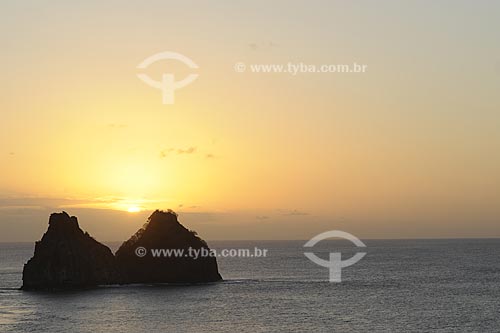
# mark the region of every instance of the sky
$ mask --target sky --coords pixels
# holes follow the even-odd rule
[[[153,209],[174,209],[183,223],[207,239],[308,239],[323,231],[339,229],[363,238],[423,238],[500,237],[500,39],[499,2],[489,1],[272,1],[89,1],[83,2],[2,1],[0,5],[0,120],[0,241],[35,241],[46,231],[49,213],[64,210],[79,217],[80,225],[99,240],[125,240],[143,224]],[[290,64],[365,64],[365,73],[252,73],[252,64]],[[138,79],[137,74],[144,73],[158,81],[165,72],[172,73],[177,81],[193,73],[199,75],[190,85],[175,91],[175,104],[162,104],[161,92]],[[166,50],[189,57],[199,68],[190,68],[176,59],[159,61],[145,69],[136,68],[146,58]],[[245,63],[245,73],[234,70],[237,63]]]

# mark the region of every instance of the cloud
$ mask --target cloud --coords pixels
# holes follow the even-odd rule
[[[214,159],[218,158],[217,156],[211,153],[209,153],[205,155],[205,158],[210,159]]]
[[[111,123],[107,125],[109,126],[107,127],[114,128],[118,128],[118,129],[122,128],[126,128],[127,126],[126,124],[116,123]]]
[[[186,149],[177,149],[177,154],[192,154],[196,152],[197,148],[195,147],[190,147]]]
[[[61,198],[33,197],[0,197],[0,211],[5,212],[12,212],[24,210],[53,210],[74,207],[89,206],[94,205],[105,204],[113,202],[112,198],[108,200],[100,199],[83,199]]]
[[[257,42],[249,43],[248,46],[254,51],[260,48],[273,48],[278,46],[279,45],[271,41],[266,41],[268,42],[263,42],[255,43]]]
[[[166,158],[168,155],[173,149],[167,149],[169,150],[164,150],[160,151],[160,158]]]
[[[266,220],[270,218],[271,217],[263,215],[261,216],[256,216],[256,219],[261,220]]]
[[[309,213],[301,211],[294,209],[293,210],[285,211],[284,211],[283,215],[290,216],[304,216],[309,215]]]
[[[178,155],[188,154],[192,154],[196,153],[197,149],[197,147],[189,147],[187,148],[170,148],[160,151],[160,158],[164,158],[168,156],[170,153],[174,153],[174,152]]]
[[[196,209],[202,207],[200,206],[195,205],[187,206],[184,204],[179,204],[178,206],[179,210],[181,208]]]

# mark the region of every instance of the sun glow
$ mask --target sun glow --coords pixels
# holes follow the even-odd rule
[[[130,213],[136,213],[141,211],[141,208],[138,206],[134,206],[136,205],[128,207],[127,211]]]

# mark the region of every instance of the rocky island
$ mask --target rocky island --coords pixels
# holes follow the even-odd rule
[[[149,218],[146,224],[119,248],[115,256],[108,247],[98,242],[80,228],[76,217],[70,216],[65,212],[51,214],[48,229],[40,241],[36,242],[34,256],[24,265],[22,290],[41,290],[87,288],[102,285],[138,283],[195,283],[214,282],[223,279],[218,271],[216,258],[211,256],[189,256],[191,249],[210,251],[206,242],[197,236],[195,232],[187,229],[178,222],[176,213],[170,210],[166,212],[157,210]],[[155,256],[152,250],[168,251]]]
[[[25,264],[23,272],[23,289],[82,288],[116,283],[119,278],[115,257],[109,248],[93,239],[88,233],[83,232],[80,228],[76,217],[70,217],[66,212],[50,214],[48,229],[40,241],[36,242],[34,256]]]
[[[156,210],[149,218],[147,223],[134,235],[121,246],[116,253],[117,264],[125,283],[187,283],[214,282],[222,279],[218,271],[216,258],[208,255],[210,250],[206,242],[197,236],[196,232],[187,229],[179,223],[177,214],[170,210],[166,212]],[[200,256],[199,253],[205,253],[205,256]],[[197,254],[193,255],[195,249]]]

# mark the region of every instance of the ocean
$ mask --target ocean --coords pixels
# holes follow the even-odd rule
[[[211,241],[208,246],[218,250],[236,248],[267,249],[267,257],[219,257],[218,262],[224,282],[198,285],[154,285],[108,286],[88,290],[57,292],[28,292],[20,290],[23,264],[33,255],[33,243],[0,243],[0,332],[131,332],[361,332],[500,332],[500,239],[459,239],[453,240],[365,240],[367,255],[355,265],[342,269],[342,283],[330,283],[328,269],[315,264],[304,256],[304,241]],[[322,241],[311,250],[326,260],[331,252],[341,252],[346,259],[359,250],[350,244],[337,241]],[[119,244],[110,242],[110,246],[114,251]]]

